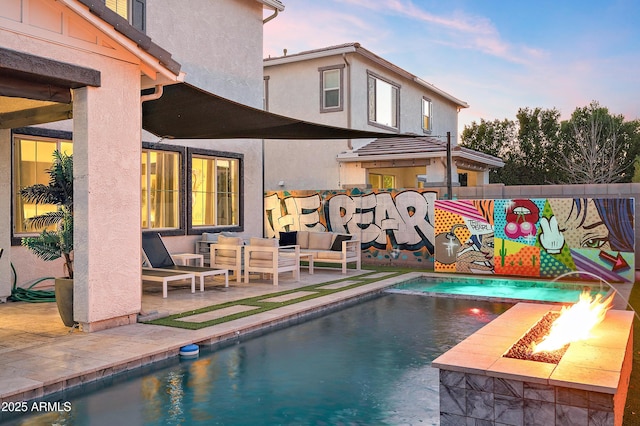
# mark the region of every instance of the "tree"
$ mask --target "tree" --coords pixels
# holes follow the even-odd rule
[[[560,140],[560,113],[557,109],[525,108],[520,108],[517,114],[519,129],[517,139],[520,154],[516,160],[520,184],[548,184],[557,183],[560,177],[557,168],[552,166],[558,149]]]
[[[551,160],[558,147],[560,130],[559,111],[555,109],[527,108],[520,108],[517,115],[517,123],[506,119],[502,121],[498,120],[491,122],[481,120],[480,124],[473,122],[470,126],[466,126],[461,136],[463,146],[492,155],[499,157],[506,163],[502,169],[495,169],[490,172],[490,182],[511,185],[546,184],[553,183],[558,179],[557,168],[552,167]]]
[[[594,101],[589,106],[576,109],[568,121],[560,122],[560,112],[556,109],[520,108],[517,114],[517,122],[508,120],[488,122],[482,119],[479,125],[475,122],[465,128],[461,136],[461,145],[479,151],[499,157],[505,162],[504,168],[490,171],[490,182],[512,185],[575,183],[600,183],[629,182],[640,179],[640,120],[624,121],[623,115],[614,115]]]
[[[592,101],[589,106],[578,108],[574,111],[569,121],[562,123],[562,156],[558,156],[556,163],[566,174],[566,183],[612,183],[630,180],[633,173],[634,152],[637,148],[637,123],[631,122],[625,123],[623,115],[612,115],[606,107],[600,106],[598,102]]]
[[[511,157],[512,151],[517,151],[515,123],[507,119],[503,120],[486,121],[482,118],[478,125],[475,121],[469,126],[465,126],[461,136],[461,145],[468,148],[501,158],[506,162],[506,158]],[[506,171],[504,167],[501,169],[492,169],[489,174],[490,183],[504,183]]]
[[[73,278],[73,261],[72,257],[73,247],[73,161],[72,156],[54,150],[54,160],[51,168],[47,170],[49,177],[48,185],[38,184],[21,189],[21,195],[26,201],[37,204],[53,204],[57,206],[57,210],[32,217],[27,220],[28,225],[39,229],[41,228],[54,227],[53,231],[45,229],[37,237],[26,237],[22,239],[22,244],[43,260],[48,261],[64,257],[65,265],[69,278]]]

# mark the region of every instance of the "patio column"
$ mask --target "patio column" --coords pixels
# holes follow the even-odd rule
[[[446,175],[447,171],[446,164],[446,158],[437,158],[431,159],[430,164],[426,168],[426,180],[425,187],[433,187],[442,186],[446,187],[447,183]],[[453,186],[459,185],[458,173],[455,164],[452,164],[452,169],[451,173]]]
[[[11,246],[11,208],[12,204],[11,200],[12,196],[11,185],[11,131],[7,129],[0,129],[0,233],[0,249],[4,249],[4,253],[0,259],[0,302],[5,302],[7,297],[11,294],[12,278],[12,274],[10,266]]]
[[[83,330],[89,332],[135,322],[141,307],[141,243],[140,212],[141,116],[139,67],[121,62],[102,72],[101,87],[84,87],[73,92],[74,134],[74,225],[75,233],[74,244],[75,266],[74,289],[74,319],[82,325]]]

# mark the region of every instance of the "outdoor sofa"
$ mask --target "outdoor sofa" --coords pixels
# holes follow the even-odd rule
[[[342,273],[346,275],[347,263],[356,263],[356,270],[361,270],[361,250],[360,241],[352,235],[329,232],[293,231],[289,232],[280,232],[279,237],[280,246],[299,245],[301,254],[313,254],[313,262],[333,263],[342,265]]]

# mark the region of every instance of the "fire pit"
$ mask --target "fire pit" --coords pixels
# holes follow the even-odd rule
[[[565,352],[558,357],[557,363],[536,361],[505,356],[544,316],[560,312],[560,307],[542,304],[520,303],[435,360],[432,366],[440,369],[440,401],[441,425],[479,424],[483,421],[511,425],[539,424],[544,425],[621,425],[631,370],[632,354],[632,312],[612,310],[603,312],[603,320],[592,328],[587,338],[564,346]]]

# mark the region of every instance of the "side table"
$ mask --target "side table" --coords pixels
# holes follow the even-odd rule
[[[204,264],[204,257],[202,254],[186,253],[181,253],[179,254],[171,254],[171,256],[177,264],[184,265],[188,265],[191,260],[196,260],[196,266],[202,267]]]

